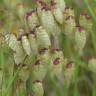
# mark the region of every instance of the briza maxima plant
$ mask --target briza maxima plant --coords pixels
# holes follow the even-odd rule
[[[9,96],[45,96],[46,92],[49,92],[50,87],[48,90],[44,86],[49,84],[50,85],[46,87],[48,87],[51,85],[47,82],[48,84],[45,84],[47,78],[46,77],[54,78],[56,82],[56,87],[58,84],[58,82],[63,84],[60,86],[66,85],[66,88],[62,87],[65,89],[70,89],[70,87],[73,87],[76,76],[79,77],[78,69],[79,67],[78,68],[79,65],[82,71],[80,64],[76,61],[76,57],[78,60],[79,56],[82,62],[86,63],[86,47],[89,47],[89,49],[92,47],[89,41],[90,35],[93,30],[92,28],[93,24],[91,16],[90,16],[86,13],[81,13],[78,21],[77,22],[75,13],[74,9],[70,6],[67,6],[64,0],[49,0],[47,3],[46,0],[36,0],[32,1],[35,3],[35,8],[31,8],[21,0],[19,1],[8,0],[8,2],[4,0],[6,8],[8,8],[8,13],[12,14],[12,18],[8,20],[10,25],[9,27],[8,24],[4,27],[5,29],[3,37],[3,44],[7,46],[10,51],[11,56],[11,60],[13,60],[12,66],[13,74],[8,80],[10,81],[11,79],[11,84],[9,82],[3,86],[2,79],[4,74],[5,82],[8,77],[6,74],[10,74],[10,69],[7,64],[5,68],[4,63],[2,66],[0,63],[0,92],[4,94],[4,96],[8,93],[8,87],[9,89],[10,85],[13,91],[10,91],[12,95]],[[95,65],[96,61],[93,57],[93,59],[87,60],[88,64],[84,68],[88,67],[94,74],[95,70]],[[0,38],[0,44],[2,44],[1,41],[2,41]],[[6,67],[8,70],[6,73]],[[87,41],[88,43],[90,45],[87,45]],[[10,4],[10,9],[9,6],[9,2]],[[70,91],[66,90],[67,91],[70,93]],[[6,63],[10,63],[9,61]],[[5,85],[7,85],[6,89]],[[57,86],[56,88],[53,88],[56,90]],[[3,68],[4,70],[1,69]]]

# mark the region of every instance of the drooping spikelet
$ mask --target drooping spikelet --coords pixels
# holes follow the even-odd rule
[[[41,49],[39,52],[39,56],[37,57],[40,58],[40,61],[41,59],[44,65],[48,72],[49,71],[50,71],[51,58],[51,56],[50,49],[44,48],[45,49]]]
[[[51,9],[54,16],[58,23],[63,24],[63,13],[57,5],[57,3],[53,0],[51,0]]]
[[[74,38],[75,28],[76,24],[75,23],[75,18],[72,16],[67,16],[65,20],[65,24],[64,31],[66,36],[70,39]]]
[[[40,60],[35,61],[37,62],[32,66],[32,79],[33,83],[35,81],[42,81],[45,77],[47,71],[45,65],[46,64],[42,64],[44,63]]]
[[[37,7],[37,14],[40,20],[42,9],[45,4],[46,3],[42,2],[42,0],[35,0]]]
[[[27,79],[28,81],[29,75],[29,69],[27,65],[28,64],[21,64],[20,66],[18,65],[19,68],[21,66],[20,72],[18,74],[18,78],[22,81],[26,83]]]
[[[64,15],[64,19],[65,21],[66,17],[71,16],[75,18],[75,16],[73,8],[66,6],[63,13]]]
[[[28,66],[32,66],[30,65],[34,64],[34,60],[36,59],[36,54],[35,56],[34,53],[31,54],[28,56],[29,55],[25,56],[24,60],[24,64],[26,64]]]
[[[88,67],[90,71],[96,73],[96,59],[95,58],[91,58],[88,63]]]
[[[31,49],[29,41],[27,35],[25,34],[23,29],[20,29],[21,39],[22,45],[24,49],[24,50],[28,56],[29,55],[31,54]],[[23,35],[23,36],[22,37],[22,35]]]
[[[49,38],[48,34],[45,29],[41,26],[40,26],[36,28],[36,36],[38,47],[39,49],[48,48],[51,46],[50,38]]]
[[[33,96],[43,96],[44,95],[44,91],[42,82],[36,81],[34,83],[33,81],[32,88]]]
[[[24,49],[28,56],[29,55],[31,54],[31,50],[29,42],[27,36],[22,36],[22,44]]]
[[[80,16],[79,22],[81,26],[83,26],[85,28],[87,23],[86,16],[88,14],[84,13],[81,13]]]
[[[93,27],[92,20],[91,15],[90,17],[87,13],[83,13],[79,15],[81,16],[80,17],[79,22],[81,26],[82,26],[87,30],[86,35],[90,34],[88,32],[92,31],[92,25]]]
[[[60,8],[63,13],[65,7],[65,3],[64,0],[54,0],[54,2],[56,2],[58,7]]]
[[[51,9],[50,6],[48,5],[48,2],[50,3],[50,1],[47,2],[46,4],[46,0],[44,1],[44,0],[36,0],[36,3],[37,3],[38,7],[37,8],[38,17],[39,17],[39,19],[44,28],[43,26],[46,30],[48,32],[49,35],[51,34],[51,35],[54,34],[55,32],[59,33],[60,32],[62,31],[60,30],[59,26],[56,23],[54,19],[54,17],[51,11]],[[52,29],[52,27],[55,27]],[[49,25],[51,25],[49,26]],[[47,26],[48,25],[48,26]],[[53,30],[54,29],[54,30]]]
[[[14,53],[13,52],[14,58],[14,62],[15,60],[16,65],[22,64],[23,61],[26,56],[26,55],[22,49],[20,49],[20,50]]]
[[[37,55],[38,53],[38,47],[36,37],[34,32],[30,32],[30,35],[29,33],[28,37],[30,44],[32,52],[32,54]]]
[[[31,12],[27,13],[27,14],[26,18],[29,26],[32,31],[38,24],[39,26],[39,21],[37,15],[36,10],[32,10]]]
[[[8,34],[5,36],[5,40],[9,47],[14,51],[18,51],[20,48],[19,44],[17,40],[17,39],[14,34]]]
[[[64,72],[65,78],[65,83],[67,86],[68,87],[69,87],[73,80],[73,78],[75,70],[75,66],[74,62],[70,61],[72,62],[67,62],[66,67]]]
[[[13,52],[14,58],[14,60],[17,65],[23,62],[25,55],[25,54],[22,47],[21,42],[22,41],[18,41],[14,34],[8,34],[5,36],[5,40],[8,45],[13,51],[14,53]]]
[[[49,7],[47,7],[47,5],[43,7],[41,12],[41,16],[40,17],[42,26],[45,28],[49,35],[51,35],[57,33],[57,34],[60,33],[60,29],[56,22],[55,21],[52,13]]]
[[[84,28],[80,26],[78,26],[76,31],[75,34],[75,41],[76,47],[79,53],[82,54],[82,51],[86,43],[86,38],[87,40],[86,36],[86,32]]]
[[[59,80],[61,78],[62,74],[63,65],[64,61],[63,63],[64,59],[64,57],[62,51],[57,49],[55,50],[54,51],[52,55],[52,60],[51,69],[52,67],[51,71],[51,75],[56,76]]]

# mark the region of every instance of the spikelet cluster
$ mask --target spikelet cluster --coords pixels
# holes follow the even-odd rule
[[[5,35],[5,41],[6,43],[12,51],[13,52],[13,56],[16,68],[20,68],[20,70],[18,74],[18,78],[16,86],[16,90],[16,94],[20,93],[18,96],[23,96],[18,89],[22,90],[21,91],[25,92],[26,88],[27,81],[31,78],[32,90],[32,96],[43,96],[44,94],[43,81],[47,78],[45,78],[49,72],[50,73],[52,77],[56,78],[59,80],[64,77],[64,80],[68,87],[69,87],[73,80],[71,79],[73,78],[76,67],[75,66],[75,62],[71,61],[70,58],[66,57],[60,45],[60,35],[63,34],[68,40],[72,41],[72,46],[69,47],[75,48],[74,49],[74,53],[78,52],[80,56],[82,55],[84,47],[85,47],[87,39],[87,32],[88,30],[92,30],[92,21],[88,15],[80,15],[79,21],[78,25],[75,19],[74,9],[70,7],[66,6],[64,0],[52,0],[48,3],[47,3],[43,0],[35,0],[36,5],[37,5],[36,9],[29,10],[29,12],[26,12],[26,6],[25,6],[21,3],[17,3],[12,5],[13,8],[17,9],[17,13],[21,20],[19,28],[17,28],[17,34],[14,34],[14,32]],[[93,59],[89,61],[89,64],[88,66],[92,72],[95,67],[96,60],[94,59]],[[0,70],[0,83],[1,81],[1,72]],[[20,89],[17,88],[19,85],[19,88]]]

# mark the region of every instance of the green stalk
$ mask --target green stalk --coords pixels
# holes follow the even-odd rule
[[[9,78],[11,74],[10,73],[8,69],[11,67],[7,66],[6,62],[4,61],[7,60],[7,59],[4,54],[5,50],[4,48],[5,46],[0,45],[2,46],[1,49],[1,53],[0,51],[1,55],[0,53],[1,57],[0,55],[1,59],[0,57],[1,61],[0,59],[1,63],[0,61],[1,65],[0,68],[1,66],[1,70],[0,70],[2,74],[2,78],[1,76],[2,80],[1,78],[1,85],[2,83],[1,88],[1,90],[2,96],[4,96],[4,93],[8,84]],[[12,87],[11,86],[8,90],[8,92],[7,96],[11,96],[12,94],[12,89],[11,91]]]
[[[74,94],[73,96],[79,96],[77,84],[78,76],[79,70],[79,66],[80,62],[77,60],[80,58],[75,58],[75,65],[76,63],[75,68],[76,66],[74,73],[74,78],[73,76],[74,81],[73,79],[74,83],[73,95]],[[78,57],[78,55],[75,56]]]
[[[94,74],[93,72],[93,79],[94,83],[92,92],[92,96],[96,96],[96,76],[95,78],[96,73]]]
[[[64,96],[68,96],[68,88],[66,80],[64,83],[64,89],[63,87],[64,92]]]
[[[96,46],[95,41],[96,43],[96,38],[93,30],[93,32],[92,32],[91,30],[90,34],[91,32],[92,42],[94,48],[95,54],[96,52]]]
[[[55,79],[55,78],[52,77],[51,74],[48,74],[49,79],[52,85],[51,84],[52,87],[55,91],[56,92],[56,96],[62,96],[61,93],[60,89],[58,88],[57,83]]]
[[[18,69],[14,75],[15,76],[11,77],[10,81],[5,91],[3,96],[7,96],[8,93],[10,88],[12,85],[18,74],[20,70],[20,68],[18,68]]]
[[[93,1],[96,2],[96,0]]]
[[[2,46],[0,46],[0,51],[1,49],[0,54],[0,93],[2,96],[2,87],[3,75],[3,67],[2,69],[4,62],[4,57],[3,53]]]
[[[2,65],[2,70],[3,70],[3,82],[2,82],[2,96],[4,96],[4,93],[5,93],[7,85],[7,87],[10,81],[10,78],[13,77],[13,68],[14,68],[14,64],[13,64],[13,61],[12,58],[10,57],[11,54],[9,54],[11,52],[8,50],[8,48],[3,48],[7,46],[4,46],[2,48],[3,55],[2,55],[4,59],[3,59],[4,60]],[[7,96],[11,96],[12,95],[12,89],[13,88],[11,84],[10,88],[8,90]],[[8,54],[5,54],[7,49],[8,50]],[[6,57],[6,55],[8,55],[9,57]],[[9,57],[10,57],[10,58]]]
[[[89,4],[88,0],[84,0],[85,5],[91,15],[93,19],[95,24],[96,24],[96,17],[92,9]],[[90,34],[91,32],[92,42],[96,53],[96,47],[95,40],[96,42],[95,33],[91,31]],[[94,25],[94,27],[95,27],[95,26]],[[96,1],[96,0],[95,0],[95,1]]]

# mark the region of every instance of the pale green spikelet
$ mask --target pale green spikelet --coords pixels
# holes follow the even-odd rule
[[[52,12],[51,8],[48,7],[50,6],[45,5],[43,9],[42,7],[41,23],[48,33],[50,37],[50,35],[52,35],[56,34],[54,35],[58,34],[56,35],[60,34],[61,31],[60,26],[59,27],[55,20],[53,15]]]
[[[39,49],[48,48],[51,46],[51,42],[47,32],[46,31],[42,26],[40,26],[36,28],[36,36],[37,42]]]
[[[43,48],[45,49],[41,49],[39,52],[39,54],[38,59],[39,57],[41,61],[42,59],[43,64],[45,64],[45,67],[48,72],[50,69],[51,60],[51,56],[50,49]]]
[[[88,67],[90,71],[96,73],[96,59],[95,58],[91,58],[88,62]]]
[[[80,26],[78,27],[77,28],[77,29],[75,33],[75,42],[76,46],[75,44],[76,48],[76,51],[77,49],[79,53],[82,54],[82,51],[85,46],[86,42],[86,38],[87,40],[86,36],[86,32],[84,28]]]
[[[87,22],[86,16],[87,14],[86,13],[82,13],[81,15],[80,13],[80,17],[79,21],[80,25],[84,27],[85,29]]]
[[[43,96],[44,95],[44,91],[43,87],[42,82],[36,81],[34,83],[33,81],[32,87],[33,91],[32,89],[33,95],[34,96]]]
[[[30,44],[32,52],[32,54],[37,55],[38,53],[38,47],[36,37],[34,33],[30,33],[28,36],[28,37]]]
[[[24,49],[24,50],[28,56],[29,55],[31,54],[31,49],[30,44],[28,38],[23,29],[20,29],[19,32],[21,33],[19,33],[21,37],[20,36],[22,44],[22,45]]]
[[[9,47],[14,51],[16,51],[20,49],[20,47],[17,40],[16,36],[13,34],[8,34],[6,35],[5,36],[5,40]]]
[[[29,42],[27,36],[22,36],[22,45],[24,49],[28,56],[29,55],[31,54],[31,50]]]
[[[64,58],[63,51],[60,49],[53,49],[53,57],[60,57],[62,61]]]
[[[75,17],[75,14],[73,8],[66,6],[63,13],[64,15],[64,19],[65,21],[66,17],[70,16]]]
[[[59,26],[57,25],[55,21],[52,13],[50,9],[45,7],[44,7],[41,12],[41,18],[40,16],[42,26],[45,28],[49,35],[49,36],[53,34],[61,32],[60,31]]]
[[[51,0],[51,6],[52,12],[54,16],[58,23],[63,24],[63,13],[57,5],[58,4],[53,1],[55,0]]]
[[[64,24],[65,22],[64,32],[65,34],[69,39],[74,38],[75,30],[76,23],[75,22],[75,18],[72,16],[67,16],[65,21]]]
[[[55,76],[60,79],[62,76],[62,71],[63,67],[64,63],[63,65],[64,61],[63,63],[64,59],[64,57],[62,51],[57,49],[56,51],[55,49],[52,55],[52,62],[51,66],[52,70],[51,68],[51,73],[54,77]]]
[[[42,9],[43,5],[40,1],[39,3],[39,0],[34,1],[36,2],[37,8],[37,14],[40,20]]]
[[[75,63],[71,61],[72,62],[67,62],[65,72],[64,70],[65,82],[67,85],[67,87],[69,87],[73,80],[73,78],[75,70]]]
[[[52,0],[56,2],[58,6],[61,10],[63,12],[65,7],[65,3],[64,0]]]
[[[80,14],[80,17],[79,22],[81,26],[82,26],[87,30],[86,34],[88,37],[89,32],[92,31],[92,27],[93,25],[91,15],[90,17],[87,13],[84,13]]]
[[[20,49],[20,50],[14,53],[13,52],[15,64],[17,65],[22,63],[26,55],[23,50]]]
[[[44,63],[40,60],[35,61],[37,62],[32,66],[32,80],[33,82],[37,80],[42,81],[45,77],[47,71],[45,65],[46,64],[42,64]]]
[[[22,64],[23,61],[26,56],[26,53],[24,52],[21,40],[18,40],[19,48],[16,52],[13,53],[14,57],[14,62],[15,60],[16,65]]]
[[[57,8],[53,10],[53,13],[58,23],[59,22],[61,24],[63,24],[63,15],[59,8]]]
[[[22,41],[18,41],[14,34],[8,34],[5,36],[5,40],[6,42],[13,51],[14,53],[13,52],[14,58],[14,60],[17,65],[21,63],[22,63],[23,60],[25,56],[25,54],[22,47],[21,42]]]
[[[26,82],[28,80],[29,76],[29,69],[27,64],[20,64],[20,66],[18,65],[20,67],[21,66],[20,72],[18,73],[18,77],[21,81]]]
[[[30,54],[28,57],[28,55],[24,57],[26,58],[22,60],[25,60],[23,61],[25,65],[26,64],[28,66],[32,66],[30,65],[34,64],[34,60],[35,60],[37,56],[33,55],[35,54],[34,53]]]
[[[32,10],[31,12],[27,13],[27,14],[26,18],[29,26],[32,31],[38,24],[39,26],[39,21],[37,15],[36,10]]]

